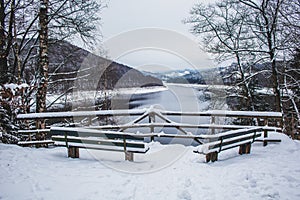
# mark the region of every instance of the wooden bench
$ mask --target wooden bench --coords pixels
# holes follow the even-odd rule
[[[251,150],[251,145],[256,139],[262,135],[261,131],[264,129],[260,128],[251,128],[247,129],[242,129],[229,131],[213,135],[208,135],[205,137],[205,141],[206,140],[203,145],[200,145],[197,150],[193,152],[198,153],[206,155],[206,162],[210,162],[211,161],[213,162],[218,160],[218,154],[222,151],[230,149],[235,147],[239,147],[239,154],[249,154]]]
[[[68,148],[68,157],[75,158],[79,158],[79,148],[94,149],[98,150],[117,151],[125,153],[125,160],[132,161],[135,159],[133,157],[134,153],[146,153],[149,149],[147,143],[144,142],[144,136],[136,134],[120,132],[112,131],[107,131],[95,130],[84,128],[77,128],[55,127],[50,128],[50,134],[52,135],[52,139],[55,143],[55,145],[64,146]]]

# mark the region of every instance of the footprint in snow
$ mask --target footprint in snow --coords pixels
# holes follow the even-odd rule
[[[192,184],[192,183],[190,179],[186,179],[184,183],[184,185],[186,188],[191,186]]]
[[[183,200],[191,200],[192,198],[190,194],[187,190],[184,190],[179,193],[178,194],[178,199]]]

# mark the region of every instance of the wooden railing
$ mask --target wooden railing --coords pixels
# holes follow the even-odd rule
[[[175,134],[181,137],[184,135],[188,135],[192,136],[197,134],[197,129],[206,130],[206,134],[214,134],[223,130],[232,130],[257,127],[262,128],[264,138],[262,141],[265,147],[269,141],[268,136],[269,131],[282,132],[282,114],[277,112],[262,112],[240,111],[233,111],[215,110],[200,112],[191,112],[167,111],[156,109],[152,107],[148,109],[116,110],[87,111],[65,112],[51,112],[41,113],[19,114],[16,119],[23,120],[30,120],[47,119],[48,121],[52,119],[60,119],[62,120],[67,119],[72,121],[71,125],[75,125],[79,123],[83,126],[94,129],[105,130],[111,130],[124,131],[130,129],[134,129],[134,131],[140,133],[139,129],[146,128],[150,130],[144,133],[155,133],[157,128],[163,129],[166,128],[173,128],[182,134]],[[256,121],[257,124],[236,125],[224,123],[217,123],[221,118],[233,120],[238,118],[247,119],[253,119],[250,121]],[[108,117],[115,118],[122,117],[126,117],[130,119],[127,122],[119,124],[112,124],[98,125],[100,120]],[[43,130],[36,130],[33,126],[31,130],[19,130],[19,134],[26,134],[33,135],[39,131],[49,132],[49,129]],[[185,118],[198,119],[203,118],[209,123],[183,123]],[[152,141],[154,138],[155,134],[153,134]]]

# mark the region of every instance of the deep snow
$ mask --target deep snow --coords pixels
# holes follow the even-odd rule
[[[238,155],[237,148],[219,153],[219,161],[212,163],[204,163],[204,155],[193,154],[193,147],[185,147],[178,145],[163,146],[157,143],[152,144],[150,151],[145,154],[135,156],[135,162],[124,161],[124,154],[119,152],[115,153],[100,151],[80,151],[81,159],[73,159],[67,158],[66,148],[59,147],[46,149],[24,148],[12,145],[0,144],[0,199],[14,199],[18,200],[27,199],[120,199],[128,200],[133,199],[237,199],[282,199],[295,200],[300,199],[300,142],[291,140],[285,135],[274,133],[273,137],[282,139],[282,143],[270,144],[264,148],[260,142],[253,145],[251,155]],[[174,152],[179,156],[171,158],[167,152]]]

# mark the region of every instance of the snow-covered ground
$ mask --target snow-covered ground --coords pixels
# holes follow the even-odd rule
[[[205,156],[192,153],[194,147],[186,147],[179,145],[170,145],[166,147],[156,143],[152,144],[150,151],[145,154],[135,156],[135,162],[123,161],[124,154],[119,152],[115,153],[100,151],[80,151],[81,159],[71,159],[66,157],[66,148],[59,147],[46,149],[24,148],[12,145],[0,144],[0,199],[14,199],[18,200],[27,199],[118,199],[128,200],[133,199],[206,199],[280,199],[295,200],[300,199],[300,142],[292,140],[281,134],[274,133],[274,137],[283,139],[281,143],[271,144],[264,148],[260,142],[253,145],[251,155],[238,155],[237,148],[219,153],[219,161],[212,163],[205,163]],[[170,158],[168,152],[173,152],[180,156]]]

